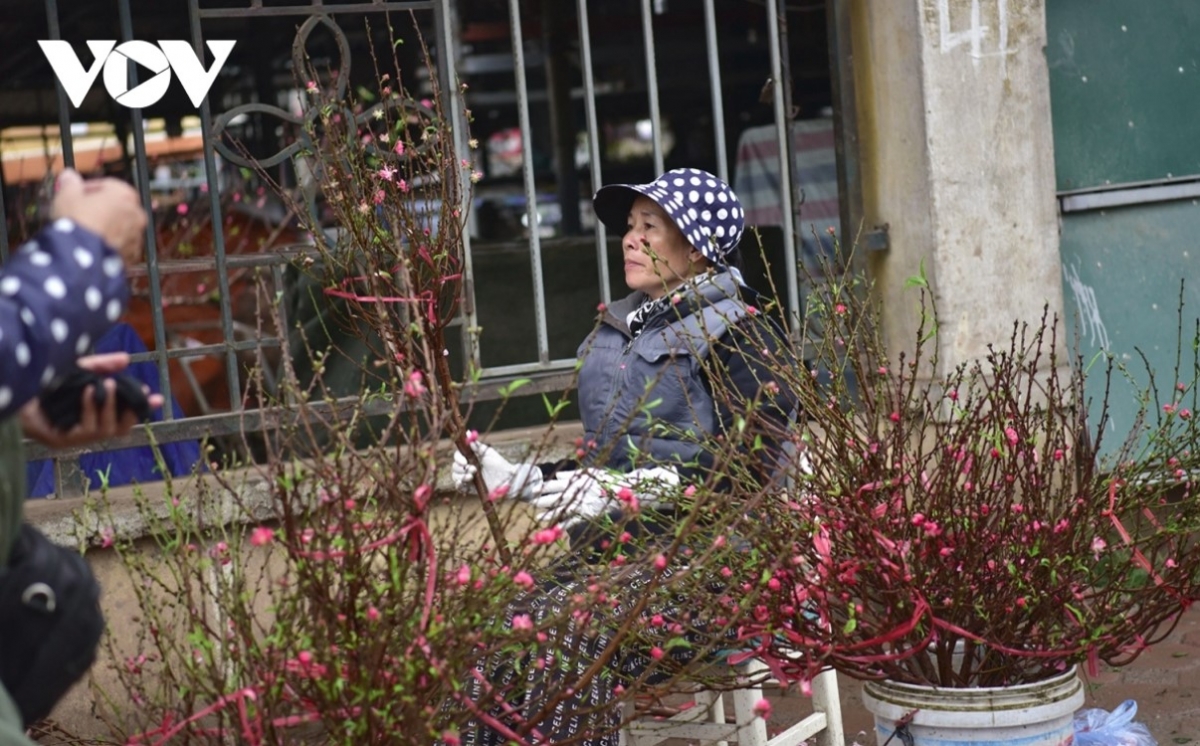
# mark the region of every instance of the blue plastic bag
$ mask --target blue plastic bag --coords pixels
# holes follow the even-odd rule
[[[1075,746],[1157,746],[1157,742],[1143,723],[1132,722],[1137,713],[1137,702],[1131,699],[1125,701],[1111,712],[1100,709],[1079,710],[1074,719],[1075,735],[1074,742]]]

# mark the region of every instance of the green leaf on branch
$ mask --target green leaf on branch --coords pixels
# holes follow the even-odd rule
[[[905,282],[905,287],[917,287],[928,288],[929,285],[924,266],[924,259],[922,259],[919,264],[918,274],[907,278]]]
[[[547,395],[543,394],[542,396],[548,416],[551,418],[556,418],[564,408],[570,404],[569,400],[562,400],[554,404],[551,403]]]
[[[661,405],[663,401],[661,397],[653,400],[645,404],[640,408],[644,413],[648,414]]]
[[[498,390],[501,397],[507,398],[513,395],[516,391],[525,386],[532,383],[531,379],[525,378],[520,379],[516,379],[504,386],[501,386]]]

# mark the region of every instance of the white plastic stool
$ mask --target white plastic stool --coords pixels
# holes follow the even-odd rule
[[[812,680],[812,700],[814,712],[772,738],[768,738],[766,721],[754,712],[754,707],[763,696],[761,680],[767,667],[760,661],[752,659],[736,667],[740,679],[748,682],[748,687],[725,692],[731,696],[735,721],[727,724],[722,692],[699,690],[691,694],[695,705],[669,718],[657,719],[653,718],[631,719],[621,732],[622,746],[654,746],[670,738],[686,739],[704,745],[727,746],[731,741],[743,746],[796,746],[815,736],[817,746],[845,746],[836,671],[826,669]],[[626,718],[633,716],[631,703],[626,705]]]

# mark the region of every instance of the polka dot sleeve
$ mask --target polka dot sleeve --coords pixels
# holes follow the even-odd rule
[[[0,419],[8,417],[31,399],[62,370],[90,350],[93,341],[107,331],[123,312],[129,295],[122,259],[97,236],[64,218],[45,228],[34,238],[19,248],[0,272]]]

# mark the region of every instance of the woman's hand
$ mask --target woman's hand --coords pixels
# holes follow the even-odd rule
[[[490,494],[501,488],[508,488],[505,496],[526,500],[532,498],[541,491],[543,480],[541,472],[536,465],[528,463],[513,464],[492,448],[478,441],[470,444],[479,461],[485,485]],[[451,472],[454,485],[460,490],[470,489],[474,485],[475,467],[469,463],[462,453],[455,451]]]
[[[613,474],[602,469],[590,468],[558,473],[555,477],[544,482],[539,495],[530,499],[530,503],[542,510],[537,516],[539,521],[555,523],[564,528],[585,520],[593,519],[617,509],[628,510],[635,500],[639,507],[657,507],[670,502],[668,494],[677,489],[680,482],[679,474],[669,467],[639,468],[625,474]]]
[[[96,407],[93,386],[86,387],[82,394],[80,423],[67,432],[60,431],[51,426],[40,406],[38,399],[33,399],[20,410],[18,417],[25,435],[51,448],[64,448],[89,444],[125,435],[138,423],[137,416],[130,411],[118,416],[116,406],[116,385],[112,379],[104,379],[107,395],[103,406]],[[119,373],[129,365],[129,355],[125,353],[108,353],[79,358],[77,363],[80,368],[102,375]],[[160,408],[165,400],[161,395],[155,394],[148,397],[151,410]]]

